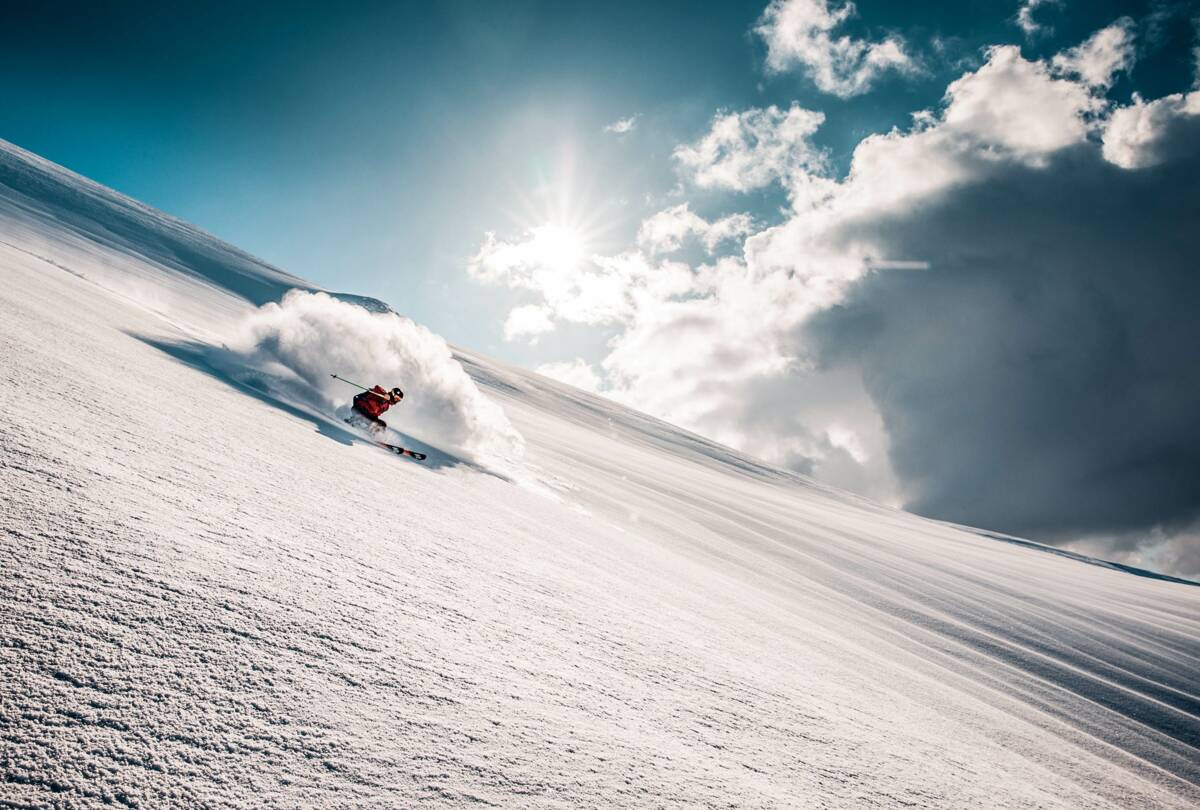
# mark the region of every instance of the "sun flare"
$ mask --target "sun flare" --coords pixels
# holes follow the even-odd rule
[[[576,267],[584,260],[588,253],[585,237],[576,229],[552,223],[548,223],[532,229],[533,238],[530,244],[530,249],[536,256],[538,263],[544,266],[568,269]]]

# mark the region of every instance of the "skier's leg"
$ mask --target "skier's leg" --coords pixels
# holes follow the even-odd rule
[[[371,414],[356,408],[351,408],[352,418],[359,427],[367,429],[373,435],[381,435],[386,429],[386,423]]]

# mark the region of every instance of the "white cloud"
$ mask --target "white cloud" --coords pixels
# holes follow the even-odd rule
[[[634,130],[640,117],[639,113],[628,117],[619,119],[607,125],[603,129],[604,132],[617,135],[624,135]]]
[[[1046,6],[1057,6],[1061,4],[1060,0],[1024,0],[1018,11],[1015,21],[1027,37],[1032,39],[1035,35],[1050,34],[1053,29],[1035,20],[1034,13],[1038,8]]]
[[[548,307],[537,305],[526,305],[515,308],[510,311],[503,328],[505,340],[510,341],[520,337],[529,337],[535,343],[539,335],[555,330],[555,325],[550,316],[552,311]]]
[[[1135,28],[1133,20],[1125,16],[1107,27],[1096,32],[1085,42],[1054,56],[1052,62],[1054,68],[1061,73],[1077,76],[1090,87],[1106,89],[1112,85],[1117,72],[1130,70],[1135,60],[1134,38]]]
[[[706,250],[710,254],[714,253],[721,243],[748,235],[754,231],[754,222],[750,215],[743,213],[737,213],[722,218],[709,224],[706,230],[700,234],[701,240]]]
[[[753,231],[753,219],[747,214],[741,213],[730,215],[711,223],[691,211],[687,202],[656,213],[642,222],[638,232],[638,244],[650,255],[668,254],[680,249],[688,237],[695,236],[710,255],[724,242],[745,236]]]
[[[679,250],[688,236],[694,233],[704,232],[708,227],[708,222],[691,211],[688,202],[660,211],[643,221],[639,229],[637,238],[639,245],[650,254],[660,254],[673,252]]]
[[[827,0],[771,0],[754,30],[764,39],[768,49],[766,65],[772,72],[782,72],[798,65],[820,90],[843,98],[865,93],[879,77],[889,71],[911,74],[919,69],[902,38],[892,35],[878,41],[867,41],[843,35],[835,37],[832,32],[856,13],[853,2],[838,3]]]
[[[1183,152],[1195,149],[1195,144],[1190,142],[1190,134],[1179,133],[1179,125],[1187,119],[1200,116],[1200,90],[1185,94],[1173,94],[1147,103],[1135,94],[1130,105],[1115,109],[1103,130],[1103,155],[1110,162],[1127,169],[1140,169],[1155,166]]]
[[[767,232],[771,238],[751,237],[747,249],[769,266],[786,267],[795,255],[812,255],[812,246],[790,240],[789,233],[807,234],[828,227],[831,219],[863,215],[885,210],[902,210],[923,198],[962,183],[1010,159],[1036,166],[1055,151],[1087,141],[1094,116],[1104,110],[1104,103],[1080,83],[1052,75],[1046,63],[1024,60],[1014,45],[990,48],[986,64],[950,83],[945,94],[945,108],[939,113],[928,111],[916,116],[909,131],[897,130],[864,138],[854,150],[848,175],[841,183],[804,173],[793,176],[791,194],[796,215],[785,225]],[[863,255],[862,259],[879,268],[878,262],[912,261],[914,257]],[[860,264],[851,261],[845,270],[857,278]]]
[[[601,378],[592,365],[580,358],[576,358],[572,361],[541,364],[534,370],[540,374],[589,392],[598,393],[601,387]]]
[[[755,108],[737,113],[716,114],[707,134],[694,144],[679,146],[673,156],[689,173],[697,186],[742,191],[750,191],[824,164],[824,154],[810,143],[809,138],[824,121],[824,115],[793,104],[786,112],[773,105],[763,109]]]
[[[941,120],[947,134],[968,136],[976,145],[989,145],[1024,160],[1034,160],[1045,154],[1086,139],[1089,126],[1087,116],[1102,111],[1104,101],[1092,95],[1087,86],[1064,78],[1054,78],[1045,63],[1025,60],[1016,46],[1002,46],[990,49],[987,63],[976,71],[965,75],[951,84],[946,93],[948,106]]]

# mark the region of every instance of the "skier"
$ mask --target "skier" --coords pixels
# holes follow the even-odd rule
[[[352,410],[358,416],[366,420],[370,431],[377,436],[387,429],[387,425],[379,416],[404,398],[404,394],[398,386],[388,391],[376,384],[373,388],[364,391],[353,398]]]

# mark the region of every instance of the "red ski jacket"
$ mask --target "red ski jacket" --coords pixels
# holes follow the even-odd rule
[[[353,408],[373,418],[377,418],[391,407],[387,391],[377,384],[369,391],[358,394],[353,399]]]

